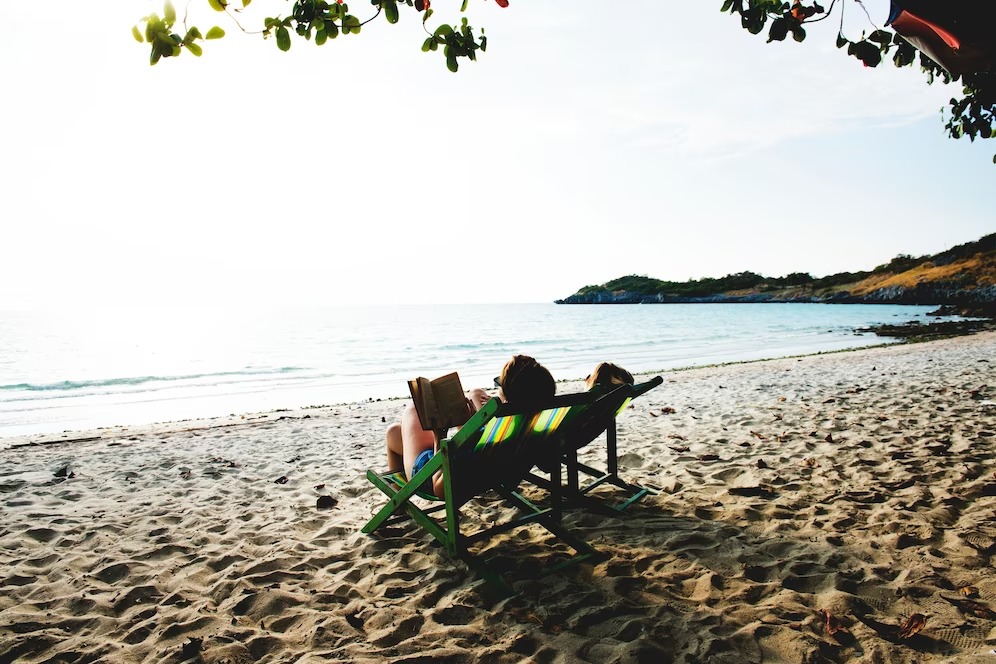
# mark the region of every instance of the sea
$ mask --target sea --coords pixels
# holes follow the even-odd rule
[[[879,323],[926,322],[935,307],[888,305],[788,304],[559,305],[549,304],[405,305],[326,306],[279,308],[261,302],[257,307],[88,309],[84,311],[0,312],[0,437],[210,417],[214,416],[405,397],[408,378],[437,376],[457,370],[465,386],[489,387],[505,361],[514,354],[533,355],[559,379],[583,379],[598,361],[613,361],[636,373],[833,351],[893,342],[855,329]]]

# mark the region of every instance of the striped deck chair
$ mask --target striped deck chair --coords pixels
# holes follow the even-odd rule
[[[604,408],[605,399],[615,396],[593,392],[555,397],[543,408],[523,409],[491,399],[454,435],[441,441],[439,450],[409,482],[401,472],[383,473],[368,469],[366,477],[388,497],[388,501],[361,530],[368,535],[387,525],[409,517],[426,530],[445,547],[448,554],[463,561],[483,578],[506,591],[511,590],[486,563],[470,552],[469,548],[498,534],[525,525],[538,524],[576,552],[562,563],[546,569],[542,576],[579,562],[600,557],[596,550],[569,532],[561,523],[561,490],[559,478],[549,483],[551,494],[549,507],[540,507],[519,493],[518,486],[536,464],[558,465],[566,441],[571,440],[577,426],[586,421],[585,413],[594,408]],[[517,516],[508,521],[466,533],[461,522],[461,508],[470,500],[493,489],[517,510]],[[441,499],[421,491],[422,485],[440,469],[443,475],[445,497]],[[424,508],[412,500],[416,496],[435,502]]]
[[[566,469],[567,480],[565,491],[565,500],[600,506],[606,506],[616,511],[622,511],[648,494],[660,493],[656,489],[626,482],[619,476],[616,417],[628,407],[631,401],[663,383],[662,376],[657,376],[645,382],[613,388],[594,387],[590,393],[603,393],[606,398],[598,400],[575,424],[560,461]],[[606,469],[601,470],[582,463],[578,459],[578,450],[600,437],[603,432],[606,438]],[[624,491],[625,499],[616,505],[605,503],[595,503],[585,500],[592,491],[603,484],[610,484]],[[528,480],[547,489],[552,487],[553,482],[531,472]],[[592,478],[582,486],[579,479],[582,474]],[[559,482],[559,472],[551,472],[551,478]],[[546,466],[547,471],[553,470]]]

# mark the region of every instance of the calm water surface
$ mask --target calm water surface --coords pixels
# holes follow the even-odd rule
[[[763,304],[596,305],[508,304],[504,305],[362,306],[280,310],[265,308],[230,310],[217,309],[89,311],[85,313],[0,313],[0,437],[122,424],[143,423],[407,395],[406,379],[419,375],[432,377],[457,369],[465,385],[489,386],[505,360],[514,353],[533,354],[560,379],[583,378],[598,360],[612,360],[636,372],[774,357],[879,344],[890,340],[854,333],[855,327],[926,319],[933,307],[886,305]]]

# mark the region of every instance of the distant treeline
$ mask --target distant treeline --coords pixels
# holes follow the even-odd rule
[[[809,273],[799,272],[780,277],[769,277],[748,271],[732,274],[717,278],[705,278],[679,282],[661,280],[642,275],[629,275],[612,280],[601,285],[589,285],[579,290],[577,294],[582,295],[603,291],[623,291],[651,295],[666,295],[689,297],[699,297],[745,290],[764,292],[796,288],[803,288],[818,291],[857,282],[876,274],[894,274],[901,273],[928,262],[938,266],[981,253],[996,251],[996,233],[984,237],[977,241],[960,245],[935,255],[918,257],[902,254],[870,271],[843,272],[819,278],[812,277]]]

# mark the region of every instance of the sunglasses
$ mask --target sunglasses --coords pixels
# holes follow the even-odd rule
[[[493,380],[495,388],[502,388],[502,386],[500,381],[500,377],[496,377]]]

